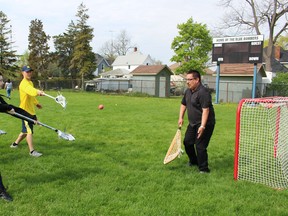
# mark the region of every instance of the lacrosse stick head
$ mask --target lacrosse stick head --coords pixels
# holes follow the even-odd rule
[[[59,94],[55,99],[57,103],[58,103],[65,109],[67,104],[66,99],[62,94]]]
[[[6,134],[6,132],[2,130],[0,130],[0,135]]]
[[[70,141],[74,141],[75,139],[73,135],[63,132],[59,130],[57,131],[59,138],[60,138]]]

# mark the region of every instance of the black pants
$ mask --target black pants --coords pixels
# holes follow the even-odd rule
[[[5,191],[5,188],[3,184],[2,179],[1,172],[0,175],[0,192]]]
[[[206,125],[206,127],[203,134],[202,135],[198,140],[197,137],[197,132],[200,125],[193,126],[193,127],[189,124],[185,133],[184,141],[185,150],[189,158],[191,164],[198,164],[199,170],[207,170],[208,168],[208,157],[207,148],[209,144],[210,139],[213,133],[215,125]]]

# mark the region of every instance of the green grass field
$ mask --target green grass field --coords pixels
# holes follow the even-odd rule
[[[173,98],[165,99],[149,97],[136,97],[76,92],[62,92],[68,101],[66,110],[49,98],[45,97],[38,97],[44,109],[36,111],[40,121],[61,130],[73,134],[77,140],[72,142],[57,138],[57,133],[44,127],[35,126],[34,148],[44,154],[41,158],[34,158],[29,156],[26,142],[21,143],[18,149],[10,149],[10,145],[20,133],[21,121],[1,113],[0,129],[5,130],[8,134],[0,136],[0,168],[5,185],[9,187],[8,191],[13,197],[15,201],[9,203],[0,199],[0,215],[27,215],[31,216],[46,215],[134,215],[184,215],[283,215],[287,215],[287,190],[278,191],[263,185],[242,181],[234,181],[233,176],[236,104],[224,104],[214,105],[216,114],[217,124],[208,149],[211,174],[199,174],[196,168],[186,167],[187,159],[187,154],[166,165],[162,165],[164,157],[177,128],[179,107],[181,98]],[[17,91],[12,91],[12,100],[7,101],[15,106],[19,104],[19,96]],[[97,110],[99,104],[105,104],[104,110]],[[182,136],[186,129],[183,125]],[[55,96],[56,92],[47,92]],[[5,94],[4,89],[0,93]]]

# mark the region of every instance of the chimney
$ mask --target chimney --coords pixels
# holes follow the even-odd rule
[[[134,52],[137,52],[137,47],[134,47]]]
[[[278,45],[276,45],[274,49],[274,55],[276,56],[274,56],[277,61],[279,61],[281,57],[281,47]]]

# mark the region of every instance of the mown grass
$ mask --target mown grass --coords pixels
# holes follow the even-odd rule
[[[33,158],[28,155],[28,148],[25,142],[17,149],[12,149],[8,146],[15,140],[20,130],[20,121],[1,113],[0,128],[8,133],[0,137],[0,169],[9,192],[15,200],[10,203],[0,200],[0,215],[166,215],[287,215],[287,190],[278,191],[263,185],[242,181],[233,181],[233,170],[235,131],[236,104],[221,104],[215,105],[217,124],[208,150],[211,173],[207,175],[199,174],[195,167],[186,167],[187,156],[185,155],[167,165],[163,165],[164,156],[176,131],[180,101],[179,97],[166,99],[149,97],[134,97],[77,92],[63,92],[68,102],[67,109],[63,110],[60,106],[47,97],[38,98],[44,108],[36,112],[40,121],[56,128],[74,135],[77,141],[70,142],[58,138],[55,132],[43,127],[35,126],[35,132],[34,141],[36,150],[42,152],[43,156],[39,158]],[[11,103],[18,106],[19,100],[17,91],[13,91]],[[97,110],[98,104],[104,104],[104,110]],[[49,94],[56,95],[52,90]]]

